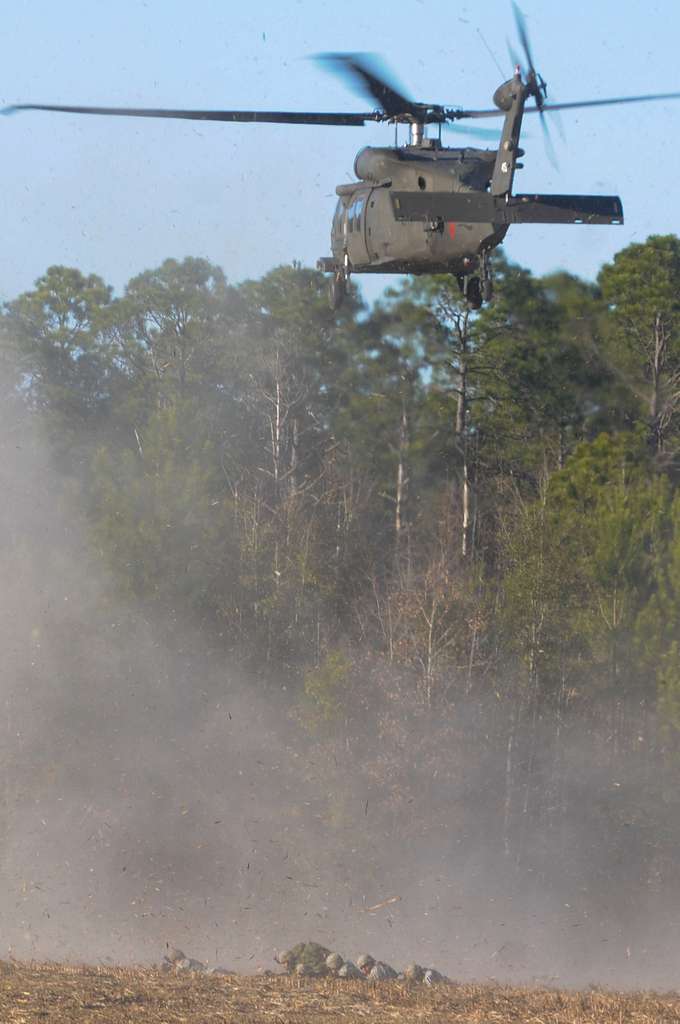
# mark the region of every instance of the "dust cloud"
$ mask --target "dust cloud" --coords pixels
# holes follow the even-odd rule
[[[221,651],[208,649],[198,628],[178,620],[173,609],[149,622],[144,608],[120,598],[90,542],[75,483],[63,480],[49,460],[49,442],[28,415],[7,400],[0,416],[1,719],[0,724],[1,956],[117,963],[159,962],[168,942],[207,962],[248,972],[272,965],[273,951],[310,937],[353,957],[365,949],[400,966],[412,959],[435,966],[455,978],[661,987],[676,984],[678,925],[663,891],[631,901],[631,887],[645,887],[627,859],[636,837],[632,834],[615,864],[592,829],[592,808],[612,781],[595,769],[588,737],[565,753],[565,775],[581,788],[584,816],[556,835],[528,826],[522,868],[498,850],[498,785],[507,751],[459,761],[442,777],[418,756],[418,736],[433,724],[407,715],[391,749],[392,770],[408,780],[420,824],[414,832],[408,817],[385,806],[382,785],[337,746],[326,759],[291,714],[290,693],[258,690]],[[395,895],[400,898],[371,913],[369,908]],[[616,782],[626,788],[642,783],[633,777]],[[481,712],[461,707],[458,716]]]

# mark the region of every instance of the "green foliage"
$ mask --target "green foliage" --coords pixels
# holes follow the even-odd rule
[[[597,354],[599,307],[592,287],[564,273],[537,279],[518,266],[504,264],[499,283],[497,302],[482,313],[478,327],[483,354],[478,423],[485,459],[491,459],[504,470],[530,477],[535,487],[537,479],[560,466],[579,441],[588,436],[601,418],[601,411],[607,399],[608,375]]]
[[[111,289],[96,275],[86,276],[76,269],[53,266],[36,282],[35,288],[6,305],[4,319],[6,334],[14,350],[23,393],[32,406],[43,413],[56,437],[59,454],[65,456],[70,447],[79,443],[84,431],[99,429],[125,384],[124,376],[115,362],[103,330],[111,300]]]
[[[627,248],[601,273],[599,289],[563,272],[540,278],[496,255],[497,301],[479,314],[470,314],[451,276],[405,281],[368,312],[353,292],[341,310],[329,311],[323,274],[296,265],[276,268],[259,280],[230,286],[219,268],[202,259],[169,260],[131,280],[120,299],[96,276],[54,266],[26,293],[5,307],[2,349],[11,372],[13,399],[47,416],[71,472],[81,477],[94,539],[122,588],[142,600],[199,618],[212,637],[244,659],[265,679],[304,678],[305,702],[314,722],[329,724],[348,715],[346,698],[354,660],[340,650],[381,650],[422,708],[446,707],[460,690],[499,682],[494,673],[512,666],[502,685],[518,680],[523,699],[550,698],[570,685],[595,700],[612,691],[658,692],[661,706],[674,721],[680,591],[680,505],[670,464],[660,462],[633,421],[641,412],[641,382],[650,387],[649,339],[662,321],[666,348],[657,381],[656,437],[672,437],[680,242],[670,236]],[[461,553],[464,486],[468,542]],[[319,668],[316,664],[319,650],[331,651]],[[654,282],[641,290],[640,271]]]
[[[134,612],[165,624],[189,623],[215,664],[239,665],[243,678],[288,701],[314,749],[306,783],[332,794],[318,820],[356,829],[355,790],[337,783],[339,765],[360,764],[362,785],[381,794],[375,821],[422,836],[439,819],[448,848],[453,827],[475,847],[496,829],[505,854],[538,870],[583,814],[580,765],[569,780],[561,762],[569,730],[603,779],[620,778],[621,751],[630,750],[647,781],[630,796],[608,791],[590,813],[596,829],[618,836],[630,820],[658,825],[678,789],[671,756],[680,744],[680,499],[675,452],[680,241],[670,236],[627,248],[602,272],[598,287],[563,272],[539,278],[496,253],[497,302],[476,314],[468,310],[451,275],[404,282],[368,311],[353,292],[340,311],[328,310],[324,275],[298,265],[276,268],[259,280],[230,285],[219,268],[202,259],[170,260],[133,278],[119,299],[99,277],[64,267],[51,267],[32,290],[6,305],[0,326],[3,401],[44,426],[90,525],[92,543]],[[637,855],[648,879],[657,869],[656,843],[639,843]],[[544,853],[531,847],[531,815],[551,837]],[[484,807],[476,798],[471,765],[485,773]],[[665,856],[676,861],[677,840],[669,832]]]
[[[570,673],[587,671],[592,674],[591,682],[603,687],[619,687],[634,682],[637,659],[635,635],[639,619],[656,594],[655,564],[672,498],[668,479],[655,473],[648,448],[639,433],[599,437],[578,447],[563,469],[553,475],[543,495],[533,503],[522,503],[505,539],[504,616],[511,643],[518,645],[533,674],[541,664],[553,681]],[[638,684],[646,683],[642,672]]]
[[[552,520],[545,493],[530,502],[517,493],[504,516],[499,547],[499,567],[501,575],[497,600],[497,627],[503,650],[518,659],[524,670],[521,674],[530,687],[539,687],[548,694],[556,689],[568,670],[568,662],[578,659],[580,642],[572,623],[574,613],[580,606],[583,584]]]
[[[662,529],[652,552],[654,580],[654,590],[649,600],[639,616],[636,629],[636,638],[641,665],[656,679],[659,693],[659,700],[663,718],[676,733],[680,731],[680,647],[679,643],[680,623],[680,494],[676,494],[662,525]]]
[[[348,657],[340,650],[330,650],[321,664],[307,671],[304,678],[304,694],[310,709],[309,722],[316,726],[329,726],[336,723],[346,715],[349,703],[352,664]]]
[[[612,263],[604,266],[598,278],[603,295],[609,306],[608,330],[607,334],[610,357],[637,406],[637,415],[647,423],[653,448],[660,453],[670,440],[674,442],[677,432],[677,415],[680,404],[678,385],[680,370],[680,239],[673,235],[652,236],[644,243],[636,243],[619,252]]]
[[[680,313],[680,296],[677,291],[680,278],[680,239],[674,235],[652,235],[643,243],[634,243],[617,253],[613,262],[604,266],[598,279],[605,299],[612,308],[615,323],[621,327],[628,323],[635,326],[643,332],[652,329],[655,313],[661,312],[675,323]]]
[[[228,287],[222,271],[204,259],[187,258],[182,261],[168,259],[157,269],[138,275],[127,284],[124,297],[113,304],[109,321],[109,334],[117,348],[117,354],[144,389],[145,399],[167,402],[211,391],[211,379],[219,371],[224,337],[229,333],[238,303],[233,290]]]
[[[174,406],[156,412],[147,425],[138,451],[113,452],[103,448],[95,454],[93,466],[93,520],[95,537],[124,586],[137,596],[160,602],[165,608],[179,602],[194,613],[208,611],[221,587],[222,579],[237,562],[237,554],[229,544],[233,538],[229,531],[232,509],[216,483],[211,446],[187,437],[186,420]]]

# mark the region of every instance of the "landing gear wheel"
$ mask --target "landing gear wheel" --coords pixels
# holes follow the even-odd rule
[[[480,268],[481,290],[482,298],[484,302],[490,302],[493,297],[493,276],[489,251],[485,250],[482,255]]]
[[[482,284],[479,277],[471,277],[466,281],[465,296],[468,306],[473,310],[477,310],[481,308],[483,300]]]
[[[471,309],[476,310],[480,308],[483,302],[487,298],[486,294],[487,282],[490,288],[490,279],[481,280],[476,276],[471,277],[466,275],[458,274],[456,277],[460,290],[468,305]]]
[[[329,303],[331,310],[335,311],[339,309],[343,301],[346,294],[346,283],[344,275],[340,272],[336,272],[329,282]]]

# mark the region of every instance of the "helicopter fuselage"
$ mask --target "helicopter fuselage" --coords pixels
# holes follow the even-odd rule
[[[333,274],[329,294],[332,309],[340,305],[351,273],[454,274],[472,309],[491,298],[492,288],[489,254],[503,240],[511,223],[620,224],[623,220],[622,204],[618,196],[512,195],[515,171],[523,166],[517,159],[524,155],[519,143],[525,101],[536,90],[536,82],[524,83],[518,70],[513,78],[502,84],[494,95],[494,104],[505,116],[498,149],[443,148],[438,140],[425,137],[423,123],[411,122],[411,144],[401,148],[365,148],[358,153],[353,167],[358,181],[337,186],[338,201],[331,230],[331,256],[318,260],[318,269]]]
[[[496,151],[442,147],[433,139],[423,139],[422,144],[399,149],[366,147],[357,154],[354,167],[358,182],[339,186],[336,190],[339,196],[331,232],[332,260],[339,266],[348,261],[353,273],[444,273],[465,274],[483,251],[500,244],[507,230],[507,225],[496,225],[492,221],[468,223],[435,216],[421,220],[405,219],[401,207],[402,193],[412,193],[417,197],[485,193],[489,187],[496,158]]]

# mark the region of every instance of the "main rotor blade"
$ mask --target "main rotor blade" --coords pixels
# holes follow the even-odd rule
[[[389,81],[389,73],[381,67],[377,55],[366,53],[321,53],[315,58],[325,65],[331,67],[334,72],[347,79],[366,96],[372,97],[389,116],[407,113],[417,114],[419,105],[404,95],[394,82]]]
[[[512,0],[512,7],[518,34],[526,59],[529,72],[535,70],[525,19],[515,0]]]
[[[501,138],[501,129],[500,125],[497,129],[489,128],[484,128],[470,125],[460,122],[453,121],[443,124],[444,130],[453,131],[459,133],[464,133],[474,138],[490,141],[498,145]]]
[[[228,111],[182,110],[143,108],[78,106],[43,104],[18,104],[0,109],[0,114],[7,115],[29,110],[83,114],[156,118],[173,118],[195,120],[246,123],[271,123],[352,126],[363,126],[365,122],[382,120],[380,116],[374,112],[366,113],[330,113],[267,111]]]
[[[521,68],[521,63],[518,56],[511,43],[506,38],[506,43],[509,57],[512,68]]]
[[[336,112],[238,111],[181,110],[148,108],[102,107],[44,104],[18,104],[0,108],[0,114],[7,115],[28,110],[96,115],[186,119],[193,120],[244,123],[278,123],[347,126],[361,126],[370,121],[378,122],[388,120],[392,115],[386,109],[384,114],[378,111],[360,113]],[[527,107],[524,113],[534,113],[626,104],[680,99],[680,92],[673,92],[550,104],[544,104],[541,108]],[[496,108],[484,110],[471,110],[456,108],[441,108],[441,114],[423,114],[416,104],[412,104],[424,122],[452,121],[504,117],[506,112]],[[402,110],[397,113],[409,113]]]
[[[538,113],[545,111],[555,111],[625,104],[680,99],[680,91],[671,93],[650,94],[628,97],[619,97],[561,103],[545,104],[540,107],[525,107],[525,114]],[[473,110],[446,108],[444,112],[447,119],[453,121],[465,119],[504,117],[506,113],[499,109]]]
[[[540,121],[543,133],[544,146],[550,163],[556,171],[559,171],[559,165],[554,145],[550,131],[549,125],[545,116],[545,106],[541,109],[537,108],[541,116]]]
[[[625,104],[642,102],[659,101],[675,99],[680,99],[680,92],[673,93],[651,94],[629,97],[619,97],[585,101],[549,104],[544,104],[542,108],[545,111],[556,111],[582,108]],[[528,113],[536,112],[532,108],[525,111]]]

